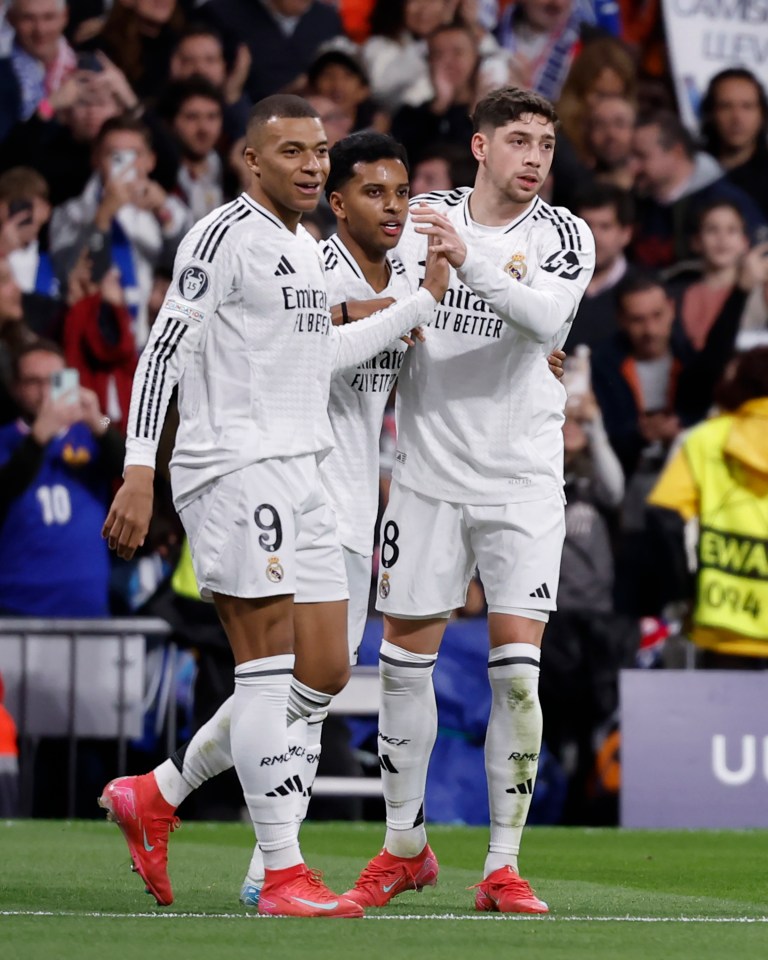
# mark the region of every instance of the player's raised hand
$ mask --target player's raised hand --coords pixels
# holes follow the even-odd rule
[[[454,268],[458,269],[463,264],[467,254],[467,246],[449,219],[443,214],[426,204],[421,203],[411,211],[410,216],[415,225],[416,232],[434,239],[435,243],[433,253],[442,254]]]
[[[432,295],[438,303],[442,300],[449,285],[450,277],[449,262],[447,258],[439,249],[439,240],[430,234],[428,241],[425,276],[423,285]]]
[[[130,561],[138,547],[142,546],[147,534],[152,514],[154,470],[150,467],[136,465],[127,467],[125,473],[125,482],[115,496],[102,530],[102,537],[108,540],[109,549],[116,550],[119,557]]]

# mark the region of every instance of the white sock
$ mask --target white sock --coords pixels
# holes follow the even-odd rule
[[[300,775],[304,789],[297,801],[297,832],[305,818],[317,769],[321,748],[322,724],[333,696],[312,689],[293,678],[287,706],[289,752],[293,751],[300,769]],[[254,849],[245,881],[259,887],[264,881],[264,860],[259,844]]]
[[[379,662],[381,689],[378,744],[383,787],[386,804],[386,826],[385,847],[391,854],[401,857],[413,857],[420,854],[427,842],[423,806],[428,764],[437,734],[437,714],[432,677],[436,656],[412,653],[386,641],[382,641]]]
[[[231,752],[230,731],[233,697],[229,697],[218,710],[194,735],[190,740],[154,770],[155,776],[161,793],[168,803],[177,806],[192,792],[208,780],[231,768],[233,764]]]
[[[296,760],[289,752],[286,718],[288,697],[295,657],[291,654],[263,658],[239,664],[235,669],[235,687],[231,719],[231,748],[235,766],[263,856],[266,869],[282,869],[301,863],[302,859],[296,835],[296,801],[303,789]]]
[[[302,756],[301,777],[304,788],[297,815],[299,827],[306,816],[321,752],[322,725],[327,715],[332,696],[309,687],[294,678],[290,688],[287,713],[289,749],[295,746],[297,755]]]
[[[531,802],[542,739],[542,716],[538,693],[540,649],[532,644],[512,643],[493,649],[490,654],[488,668],[492,694],[492,704],[485,745],[485,762],[488,785],[491,825],[489,850],[484,869],[484,877],[508,864],[517,872],[520,843]]]

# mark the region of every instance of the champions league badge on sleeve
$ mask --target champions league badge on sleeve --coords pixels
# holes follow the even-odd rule
[[[504,269],[510,276],[517,280],[523,280],[527,273],[527,266],[525,262],[525,254],[521,252],[515,252],[505,266]]]
[[[189,265],[181,272],[178,282],[178,288],[181,295],[185,300],[192,301],[200,299],[208,292],[210,282],[207,273],[200,267],[193,265]]]

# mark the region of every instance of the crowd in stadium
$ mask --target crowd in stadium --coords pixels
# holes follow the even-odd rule
[[[356,130],[389,133],[407,149],[412,195],[473,185],[476,164],[470,149],[472,108],[489,90],[510,85],[530,88],[555,103],[560,121],[553,167],[540,196],[584,219],[595,237],[596,266],[567,341],[564,382],[569,395],[565,419],[566,535],[559,592],[542,647],[541,693],[545,742],[572,782],[564,816],[574,822],[594,817],[595,754],[616,723],[618,671],[624,667],[678,665],[683,655],[674,635],[689,630],[696,564],[685,551],[684,526],[700,515],[703,502],[690,430],[719,408],[742,430],[743,445],[730,453],[757,481],[756,510],[733,529],[764,544],[768,538],[768,373],[768,100],[760,80],[738,64],[713,75],[701,102],[697,130],[685,126],[676,101],[659,2],[607,4],[594,0],[5,0],[0,27],[0,613],[7,616],[88,617],[167,609],[157,603],[179,561],[184,535],[171,503],[167,470],[176,422],[166,423],[155,485],[157,509],[147,541],[130,564],[109,555],[100,531],[122,468],[129,400],[136,364],[169,288],[177,245],[194,223],[247,188],[249,174],[242,160],[249,109],[266,95],[298,93],[316,108],[332,146]],[[723,623],[693,628],[703,667],[763,668],[768,662],[760,637],[768,595],[768,565],[753,575],[754,594],[732,593]],[[211,614],[203,614],[177,578],[183,620],[199,633],[217,631]],[[79,404],[50,398],[50,380],[71,367],[79,371]],[[335,232],[335,217],[325,200],[301,222],[320,241]],[[395,448],[393,412],[382,431],[382,507]],[[486,609],[482,584],[475,580],[460,616],[482,616]],[[227,694],[208,679],[200,688],[201,716]],[[212,676],[229,651],[202,639]],[[718,435],[698,458],[727,442]]]

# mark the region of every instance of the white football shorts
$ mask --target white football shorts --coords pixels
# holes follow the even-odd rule
[[[558,493],[541,500],[499,505],[473,505],[435,500],[395,483],[391,485],[389,502],[381,524],[380,563],[376,609],[391,616],[409,618],[449,617],[452,611],[465,603],[468,585],[477,567],[484,588],[489,612],[524,614],[530,610],[532,619],[548,620],[548,612],[555,609],[565,528],[563,497]]]
[[[255,598],[293,594],[296,602],[321,602],[348,599],[347,577],[334,513],[328,504],[313,454],[299,457],[260,461],[219,478],[204,489],[201,495],[181,509],[180,516],[188,537],[195,573],[202,597],[209,599],[213,593],[245,598]]]
[[[365,556],[343,547],[343,552],[349,592],[348,619],[348,641],[351,666],[357,664],[358,654],[367,620],[369,602],[371,586],[372,556]]]

